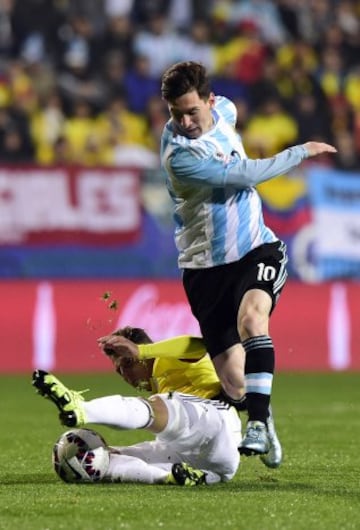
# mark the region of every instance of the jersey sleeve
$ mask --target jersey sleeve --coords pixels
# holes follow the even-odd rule
[[[201,142],[185,148],[180,147],[173,152],[168,161],[169,170],[176,178],[185,183],[190,183],[194,185],[208,185],[212,187],[223,187],[230,185],[241,188],[251,187],[279,175],[287,172],[301,163],[308,155],[306,148],[302,145],[295,146],[287,149],[270,158],[260,159],[241,159],[238,154],[234,152],[227,157],[213,151],[206,151]]]
[[[138,344],[140,359],[164,358],[183,359],[201,359],[207,352],[202,339],[198,337],[186,336],[185,335],[149,344]]]

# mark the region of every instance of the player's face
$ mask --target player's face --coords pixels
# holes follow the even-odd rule
[[[144,390],[151,390],[151,386],[150,381],[152,374],[152,363],[148,361],[137,361],[133,359],[129,358],[123,358],[119,360],[117,369],[127,383],[136,388],[140,388]]]
[[[211,110],[215,102],[215,97],[213,93],[210,94],[209,98],[205,100],[200,98],[196,90],[182,95],[173,102],[168,104],[170,114],[177,127],[179,133],[191,139],[196,139],[211,129],[213,125],[213,118]]]

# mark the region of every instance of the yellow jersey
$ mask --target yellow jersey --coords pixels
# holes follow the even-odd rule
[[[138,344],[140,360],[145,359],[154,359],[154,361],[151,384],[153,393],[166,393],[174,391],[195,395],[205,398],[212,398],[219,394],[221,387],[220,383],[212,362],[206,350],[203,342],[201,338],[188,336],[180,336],[150,344]]]

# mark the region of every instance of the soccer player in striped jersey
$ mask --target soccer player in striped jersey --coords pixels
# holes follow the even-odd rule
[[[274,347],[269,332],[269,320],[286,280],[286,246],[264,222],[261,201],[255,186],[287,171],[300,164],[304,159],[324,153],[336,153],[334,146],[320,142],[309,142],[286,149],[271,158],[252,160],[247,158],[241,139],[235,129],[236,117],[235,105],[225,97],[217,96],[212,92],[206,70],[201,64],[190,61],[174,64],[163,74],[161,89],[163,99],[167,102],[170,118],[163,131],[161,146],[161,161],[166,177],[167,186],[174,203],[175,239],[179,255],[178,263],[183,272],[183,283],[193,314],[198,320],[207,350],[211,357],[225,392],[234,400],[242,398],[245,387],[249,419],[240,452],[247,455],[268,453],[270,448],[269,431],[267,424],[275,363]]]

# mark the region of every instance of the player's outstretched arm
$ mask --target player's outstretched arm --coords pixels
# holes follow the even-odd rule
[[[186,359],[198,360],[206,354],[206,349],[202,338],[185,335],[182,335],[149,344],[143,344],[139,345],[140,359],[161,358]]]
[[[130,340],[122,336],[112,334],[98,339],[99,346],[105,354],[111,357],[125,357],[135,359],[169,358],[184,359],[199,359],[206,354],[206,349],[201,338],[184,335],[149,344],[136,344]]]
[[[336,153],[336,148],[328,143],[310,141],[304,144],[294,146],[286,149],[269,158],[258,159],[240,158],[239,154],[233,151],[230,157],[221,157],[216,154],[206,157],[202,156],[201,150],[194,147],[191,151],[181,148],[174,152],[167,162],[170,171],[178,179],[186,183],[208,185],[221,188],[227,185],[232,185],[242,188],[251,187],[285,173],[291,170],[307,158],[326,153]]]

